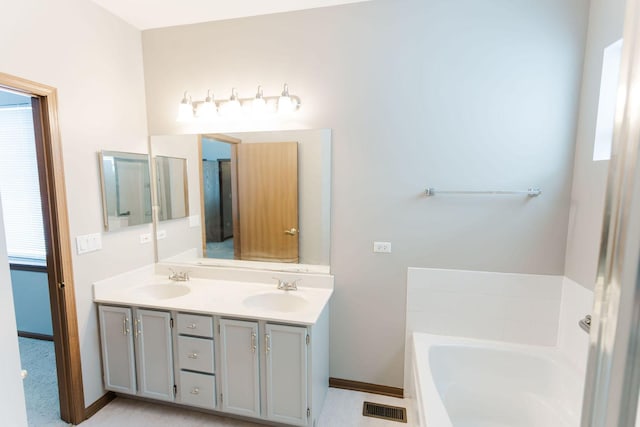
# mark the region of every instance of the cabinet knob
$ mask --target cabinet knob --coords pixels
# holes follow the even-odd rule
[[[188,327],[186,328],[191,329],[195,329],[197,328],[197,324],[196,323],[192,323],[186,326]]]
[[[194,395],[198,395],[199,393],[199,388],[196,387],[192,389],[190,393]]]
[[[198,359],[199,356],[198,353],[194,353],[196,352],[188,354],[188,358],[193,359]]]

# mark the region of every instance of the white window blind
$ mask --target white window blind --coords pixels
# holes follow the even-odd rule
[[[4,226],[6,233],[8,254],[11,259],[23,259],[46,260],[46,252],[43,225],[33,123],[32,110],[30,106],[15,106],[11,107],[0,107],[0,193],[2,201]]]

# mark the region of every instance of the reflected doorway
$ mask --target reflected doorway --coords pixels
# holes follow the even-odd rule
[[[231,144],[203,136],[202,141],[202,180],[206,251],[206,257],[224,259],[235,259],[234,243],[233,222],[231,170]]]

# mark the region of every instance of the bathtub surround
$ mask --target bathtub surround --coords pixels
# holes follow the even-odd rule
[[[593,292],[564,276],[553,276],[416,268],[408,268],[407,297],[405,366],[410,367],[414,332],[552,347],[557,347],[562,357],[568,360],[582,372],[586,372],[586,364],[589,342],[587,334],[579,328],[577,322],[592,311]],[[409,387],[411,376],[410,369],[405,369],[405,387]]]
[[[423,332],[432,334],[458,336],[535,345],[554,346],[557,342],[563,278],[558,276],[418,268],[409,268],[407,275],[407,333]]]
[[[403,385],[403,364],[406,268],[410,266],[449,268],[552,275],[563,275],[575,128],[589,3],[579,0],[508,1],[379,0],[351,5],[146,31],[142,33],[150,135],[257,130],[252,123],[233,124],[223,121],[209,128],[175,122],[176,101],[187,87],[194,94],[238,88],[241,96],[254,93],[257,69],[266,92],[281,87],[283,77],[305,102],[294,118],[262,125],[272,129],[332,128],[332,216],[331,267],[337,281],[332,309],[331,376],[395,387]],[[507,197],[423,197],[427,184],[439,188],[541,188],[544,194],[534,199]],[[372,241],[392,241],[392,254],[373,254]],[[377,351],[381,338],[387,351]]]

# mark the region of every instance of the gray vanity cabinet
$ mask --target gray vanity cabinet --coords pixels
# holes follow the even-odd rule
[[[106,306],[100,305],[99,310],[104,381],[105,389],[127,394],[136,394],[136,386],[135,363],[133,333],[133,317],[131,308]]]
[[[308,422],[308,379],[307,328],[303,327],[247,321],[220,319],[222,410],[247,416],[265,418],[271,421],[293,425],[306,426]],[[264,372],[262,377],[260,371],[262,365]],[[263,380],[266,387],[260,388]],[[263,328],[264,334],[258,333]]]
[[[134,321],[134,335],[136,339],[135,346],[137,358],[139,390],[138,395],[150,398],[168,401],[174,401],[174,388],[173,359],[171,327],[171,314],[167,312],[140,309],[136,309]]]
[[[132,394],[155,399],[169,401],[174,401],[174,386],[171,323],[171,316],[169,312],[100,305],[99,312],[105,388],[119,393]]]
[[[221,405],[223,411],[251,417],[260,417],[260,393],[258,335],[258,322],[220,319],[221,367]]]
[[[267,419],[282,423],[298,425],[307,425],[308,416],[307,381],[307,328],[267,323],[265,327],[266,385]]]

